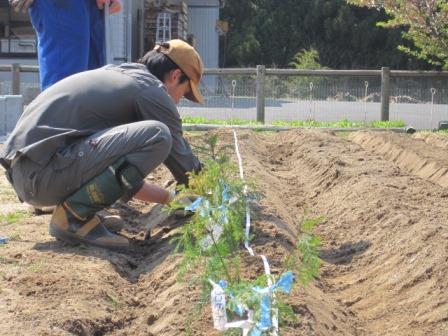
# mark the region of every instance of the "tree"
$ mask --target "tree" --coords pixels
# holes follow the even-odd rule
[[[317,50],[315,49],[311,49],[307,50],[303,49],[295,55],[293,59],[293,60],[288,64],[294,68],[299,69],[320,69],[324,68],[319,62],[319,54]]]
[[[344,0],[227,0],[226,6],[221,12],[221,19],[229,22],[229,30],[221,46],[221,65],[225,67],[265,65],[269,67],[285,68],[289,66],[299,51],[315,49],[318,53],[320,62],[323,66],[335,69],[368,68],[376,69],[382,66],[388,66],[392,68],[428,68],[427,64],[396,50],[396,46],[403,43],[401,28],[390,30],[376,25],[377,22],[387,20],[387,14],[383,11],[350,5]]]
[[[430,63],[448,70],[448,4],[446,0],[428,0],[424,1],[418,0],[346,0],[350,3],[360,6],[365,6],[380,9],[384,9],[386,13],[390,15],[390,19],[379,23],[381,26],[392,28],[403,26],[408,28],[403,33],[403,37],[413,42],[412,47],[400,45],[399,49],[420,59],[426,60]]]

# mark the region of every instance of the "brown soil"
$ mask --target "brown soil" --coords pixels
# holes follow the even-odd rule
[[[276,134],[238,132],[246,175],[265,196],[256,206],[254,248],[268,256],[274,273],[280,270],[282,259],[291,248],[302,214],[323,215],[327,218],[317,229],[323,240],[321,255],[324,262],[319,278],[306,289],[297,286],[289,300],[300,321],[282,328],[282,335],[448,335],[448,229],[446,224],[447,214],[448,190],[440,171],[448,168],[447,151],[416,138],[388,133],[357,133],[344,138],[330,132],[312,131],[292,131]],[[29,213],[17,221],[7,222],[4,214],[25,210],[13,197],[12,192],[2,175],[1,180],[0,235],[11,236],[11,241],[0,248],[0,330],[7,335],[181,335],[186,333],[186,321],[199,297],[198,290],[176,281],[177,260],[169,241],[180,223],[171,217],[160,214],[160,209],[137,202],[131,202],[129,207],[119,206],[110,212],[122,214],[127,223],[124,233],[135,238],[133,252],[123,254],[77,246],[70,246],[54,240],[46,233],[50,215],[35,216]],[[219,335],[213,329],[208,306],[192,324],[191,335]],[[161,167],[149,178],[163,185],[170,177],[169,173]],[[261,261],[247,259],[252,265],[248,272],[258,275],[263,271]],[[149,226],[148,220],[158,223],[149,240],[143,240],[145,226]],[[221,141],[232,143],[232,137],[229,132],[221,132]]]
[[[438,133],[422,132],[418,132],[413,135],[413,138],[418,139],[420,139],[431,145],[444,149],[448,149],[448,138],[447,134]]]

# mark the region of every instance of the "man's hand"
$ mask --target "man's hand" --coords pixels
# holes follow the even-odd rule
[[[172,202],[172,209],[175,216],[179,218],[183,218],[191,216],[194,214],[194,211],[189,210],[185,209],[187,208],[193,204],[198,198],[198,196],[190,195],[186,196],[174,198]]]
[[[24,13],[26,13],[28,9],[32,4],[35,1],[33,0],[9,0],[9,4],[13,7],[16,12],[20,12],[21,11]]]
[[[101,9],[102,9],[106,6],[104,5],[108,6],[110,15],[111,14],[114,14],[120,12],[122,8],[122,6],[119,0],[96,0],[98,8]]]

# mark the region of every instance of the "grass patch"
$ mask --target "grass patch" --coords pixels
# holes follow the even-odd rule
[[[443,129],[445,130],[419,130],[418,133],[421,134],[435,134],[443,136],[448,136],[448,129]]]
[[[35,273],[39,273],[43,272],[46,268],[46,266],[45,262],[41,261],[37,261],[37,262],[31,264],[28,268],[29,271]]]
[[[379,121],[369,122],[365,123],[360,121],[351,121],[344,119],[344,120],[333,122],[324,122],[312,120],[298,121],[276,121],[271,124],[278,126],[285,126],[304,127],[327,128],[361,128],[365,127],[372,128],[389,128],[404,127],[405,123],[402,121]]]
[[[282,121],[273,121],[271,125],[285,127],[301,127],[324,128],[361,128],[365,127],[372,128],[395,128],[404,127],[405,123],[401,120],[395,121],[374,121],[365,123],[361,121],[350,121],[346,119],[334,122],[325,122],[313,120]],[[226,125],[249,126],[264,126],[263,124],[252,120],[236,119],[223,120],[215,119],[209,119],[202,117],[183,117],[183,124],[205,124]]]
[[[19,211],[9,213],[0,215],[0,223],[7,225],[15,224],[18,222],[19,222],[24,219],[29,217],[29,213],[23,210],[19,210]]]
[[[20,230],[19,232],[15,232],[10,234],[8,238],[9,238],[9,241],[17,241],[22,239],[21,234],[22,236],[22,232]],[[5,243],[4,245],[6,245]]]
[[[209,119],[202,117],[183,117],[182,119],[182,123],[185,124],[206,124],[227,125],[261,125],[263,124],[256,121],[255,121],[240,119],[230,119],[226,120],[214,119]]]
[[[2,193],[0,196],[0,200],[3,201],[17,200],[17,197],[14,191],[11,187],[2,185]]]
[[[118,298],[114,295],[107,293],[106,292],[107,299],[108,297],[109,302],[114,309],[118,309],[121,305],[121,304]]]

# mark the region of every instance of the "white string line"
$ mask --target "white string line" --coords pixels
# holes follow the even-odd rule
[[[245,183],[244,172],[241,154],[240,155],[238,140],[236,132],[234,128],[232,128],[234,139],[235,146],[235,150],[237,157],[239,169],[240,177],[245,184],[244,187],[244,194],[247,195],[247,184]],[[247,202],[246,209],[246,213],[245,240],[244,245],[246,249],[247,249],[251,256],[256,256],[253,250],[249,244],[249,237],[251,225],[251,220],[249,204]],[[267,257],[263,255],[259,255],[263,262],[265,274],[267,275],[267,283],[270,288],[273,284],[269,263]],[[272,320],[273,330],[271,335],[276,336],[278,335],[278,310],[273,308]],[[273,302],[275,302],[275,295],[273,292]]]

